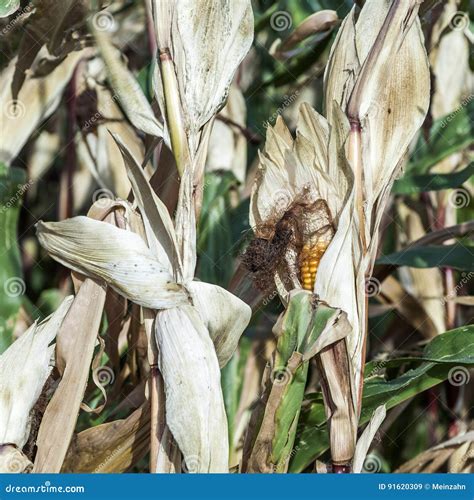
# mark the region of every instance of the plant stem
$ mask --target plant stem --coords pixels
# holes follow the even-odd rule
[[[164,96],[165,100],[166,115],[172,148],[176,163],[179,175],[182,176],[186,165],[189,159],[189,154],[187,141],[182,116],[181,104],[179,96],[177,80],[169,49],[161,49],[159,57]]]
[[[363,167],[362,164],[361,127],[359,120],[355,118],[350,118],[351,127],[348,140],[348,160],[352,167],[354,175],[354,185],[356,210],[358,215],[359,228],[364,256],[366,254],[367,248],[364,209]]]
[[[160,413],[159,402],[159,382],[160,374],[157,365],[150,365],[150,372],[149,387],[150,409],[152,417],[151,419],[150,442],[150,472],[153,473],[157,471],[157,462],[159,446],[159,426],[158,417]]]

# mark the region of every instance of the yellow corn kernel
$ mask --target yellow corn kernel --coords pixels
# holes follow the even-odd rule
[[[304,245],[299,256],[299,261],[300,279],[303,289],[313,292],[317,272],[320,261],[326,250],[329,245],[329,241],[327,239],[322,241],[317,239],[315,242]]]

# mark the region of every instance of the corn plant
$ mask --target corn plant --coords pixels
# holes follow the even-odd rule
[[[472,437],[467,386],[474,357],[471,283],[474,250],[468,239],[472,231],[472,77],[469,62],[469,13],[454,0],[441,5],[415,0],[316,1],[311,3],[238,0],[152,0],[125,2],[0,2],[5,48],[2,65],[0,176],[2,254],[0,322],[0,471],[34,472],[265,473],[310,472],[469,471],[472,466]],[[455,70],[449,60],[453,50],[460,58]]]

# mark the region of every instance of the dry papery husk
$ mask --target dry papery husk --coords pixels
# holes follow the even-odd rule
[[[33,465],[27,457],[15,446],[10,444],[0,445],[0,473],[27,473],[31,472]]]
[[[106,85],[106,72],[104,63],[101,58],[95,57],[82,66],[76,82],[77,104],[81,114],[80,128],[75,135],[76,151],[80,173],[83,178],[88,174],[90,185],[94,179],[103,191],[97,193],[113,198],[114,193],[118,197],[126,199],[130,191],[130,185],[119,149],[110,133],[116,133],[120,135],[127,146],[139,161],[143,162],[145,155],[145,149],[143,143],[139,138],[136,130],[124,114],[115,91]],[[83,206],[86,195],[90,197],[92,188],[85,179],[74,183],[74,202],[78,196],[77,207]],[[130,78],[134,77],[124,68]]]
[[[105,423],[82,431],[73,438],[62,469],[63,472],[86,473],[119,473],[126,472],[145,456],[149,449],[150,427],[150,414],[149,403],[145,402],[127,418]]]
[[[238,341],[250,318],[250,307],[223,289],[216,286],[193,281],[195,254],[195,238],[193,230],[183,230],[177,235],[166,209],[153,193],[140,168],[128,150],[120,143],[144,224],[149,247],[139,234],[85,217],[77,217],[57,223],[39,223],[38,234],[41,243],[56,260],[92,278],[104,281],[120,294],[143,307],[158,310],[155,323],[155,337],[158,348],[158,365],[163,376],[166,399],[166,422],[183,454],[187,470],[199,472],[223,472],[228,470],[228,447],[227,424],[220,385],[220,366],[226,363],[236,348]],[[180,199],[182,216],[175,224],[189,223],[192,218],[191,198],[192,184],[183,179]],[[210,302],[223,304],[218,310],[209,310]],[[188,254],[183,257],[182,247],[187,246]],[[183,412],[185,406],[193,410]]]
[[[333,46],[325,75],[325,107],[329,123],[333,125],[338,122],[341,109],[357,127],[353,128],[346,146],[346,154],[354,171],[356,215],[352,247],[354,264],[358,269],[356,280],[359,325],[354,325],[354,334],[349,338],[350,350],[356,378],[356,386],[360,385],[362,359],[365,342],[365,279],[371,272],[377,249],[379,226],[390,191],[410,143],[423,122],[429,106],[430,79],[428,62],[417,12],[419,2],[414,0],[403,2],[390,2],[386,0],[367,0],[356,21],[354,7],[344,21]],[[364,193],[363,210],[359,205],[358,193]],[[334,303],[330,305],[344,308],[344,304]],[[329,260],[324,257],[321,265]],[[325,275],[320,267],[321,276]]]
[[[167,108],[165,102],[170,96],[163,93],[163,79],[168,68],[161,66],[171,64],[171,70],[174,74],[175,84],[174,92],[178,109],[187,138],[190,154],[194,155],[197,150],[201,128],[212,119],[223,106],[236,69],[249,50],[253,39],[253,15],[250,0],[225,0],[218,2],[209,2],[205,0],[187,0],[169,1],[151,0],[159,53],[168,50],[172,60],[156,66],[158,73],[155,78],[154,87],[162,112]],[[171,116],[167,116],[168,128]]]
[[[354,473],[358,473],[362,472],[363,466],[372,442],[377,432],[386,416],[386,409],[385,405],[380,405],[374,412],[369,423],[364,430],[357,443],[354,455],[352,470]]]
[[[8,165],[20,152],[22,148],[41,122],[47,118],[55,111],[59,104],[64,90],[80,60],[89,57],[95,50],[88,48],[71,54],[48,75],[39,77],[28,76],[25,81],[17,97],[13,97],[10,85],[14,74],[17,59],[13,59],[0,75],[0,106],[2,110],[0,117],[0,160]]]
[[[93,28],[93,33],[102,58],[105,64],[110,84],[127,117],[134,126],[139,130],[143,132],[154,136],[163,138],[163,127],[156,118],[153,111],[144,94],[139,84],[122,60],[121,53],[112,44],[106,31]],[[91,23],[92,28],[94,23]]]
[[[78,415],[81,407],[89,411],[82,403],[92,367],[94,371],[94,363],[93,359],[106,298],[106,289],[102,284],[82,276],[77,276],[74,281],[76,294],[70,310],[58,334],[56,354],[57,368],[62,377],[47,407],[42,419],[36,443],[37,449],[34,467],[34,472],[60,472],[74,432]],[[89,213],[91,217],[105,218],[109,223],[117,223],[113,209],[124,207],[111,201],[108,208],[103,206],[104,201],[99,201],[91,207]],[[59,428],[63,429],[61,433],[54,432]],[[100,387],[104,396],[106,392]],[[76,333],[71,337],[71,331]]]
[[[72,297],[67,297],[52,316],[40,323],[35,323],[8,348],[0,357],[0,444],[11,444],[21,450],[27,441],[30,431],[30,413],[41,393],[43,387],[53,367],[52,361],[55,345],[51,345],[72,303]]]
[[[355,21],[355,6],[344,21],[333,46],[325,75],[325,108],[330,124],[336,121],[334,100],[351,119],[359,121],[362,128],[361,135],[362,163],[366,204],[366,238],[368,242],[375,236],[388,192],[409,145],[424,120],[428,109],[430,84],[428,62],[417,12],[419,2],[412,0],[404,2],[390,2],[386,0],[368,0]]]
[[[424,451],[395,470],[396,473],[430,473],[439,472],[446,468],[449,473],[472,473],[473,469],[474,453],[474,431],[470,431],[455,437]]]
[[[422,269],[407,267],[400,267],[398,271],[401,283],[407,292],[418,300],[429,319],[429,327],[434,326],[434,330],[420,325],[422,333],[429,338],[437,334],[441,334],[447,330],[446,326],[445,309],[439,306],[443,300],[444,292],[443,276],[441,269]],[[398,228],[398,233],[397,235],[399,250],[418,239],[422,237],[426,234],[420,215],[416,211],[405,204],[399,203],[397,206],[398,215],[403,222]]]

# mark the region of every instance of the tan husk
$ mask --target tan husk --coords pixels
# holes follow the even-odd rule
[[[47,407],[42,419],[36,443],[37,449],[34,466],[34,472],[43,473],[59,473],[64,460],[75,428],[77,419],[89,376],[96,340],[100,325],[105,299],[105,289],[88,278],[82,285],[75,297],[69,312],[58,334],[58,354],[62,359],[62,363],[65,367],[60,383]],[[74,333],[73,343],[69,342],[69,338],[72,330]]]
[[[64,221],[48,223],[39,222],[37,226],[38,238],[42,246],[57,260],[75,271],[106,281],[111,287],[131,300],[145,307],[156,309],[187,303],[187,297],[185,291],[175,283],[169,271],[162,266],[139,236],[131,232],[116,227],[110,224],[82,216],[78,216]]]
[[[194,308],[189,305],[157,312],[155,332],[159,355],[158,364],[163,377],[165,390],[167,423],[182,452],[188,472],[228,472],[228,439],[227,422],[220,384],[220,373],[216,353],[208,332]],[[193,408],[192,415],[183,408]]]
[[[172,71],[176,77],[173,93],[180,109],[175,110],[179,115],[185,132],[191,157],[197,152],[202,127],[213,118],[224,104],[234,73],[249,49],[253,39],[253,18],[250,0],[223,0],[217,3],[204,0],[190,0],[166,1],[152,0],[153,14],[159,54],[169,53],[170,59],[162,59],[157,71],[164,62],[166,72]],[[161,111],[169,109],[165,103],[170,99],[170,91],[162,80],[165,76],[161,67],[161,75],[155,78],[155,92],[159,100]],[[172,126],[167,116],[168,128]]]
[[[105,423],[85,430],[73,437],[61,472],[84,473],[121,473],[126,472],[147,453],[149,446],[149,436],[150,414],[148,401],[125,419]]]
[[[357,443],[353,463],[353,472],[357,473],[361,472],[369,449],[374,438],[377,432],[386,416],[386,409],[385,404],[381,406],[377,407],[373,414],[369,423],[360,437]]]
[[[114,48],[106,32],[102,30],[93,29],[93,23],[91,23],[95,39],[106,67],[110,84],[120,103],[125,113],[131,122],[138,130],[157,137],[163,137],[163,127],[156,118],[151,107],[141,89],[140,85],[122,61],[120,52]]]
[[[320,368],[325,381],[325,397],[330,429],[332,458],[336,465],[345,465],[350,462],[354,449],[358,415],[360,411],[367,319],[365,283],[371,273],[376,254],[380,221],[394,180],[409,145],[424,120],[429,104],[429,69],[419,21],[417,17],[418,2],[367,0],[355,22],[355,6],[343,23],[332,49],[325,76],[325,105],[327,121],[308,106],[302,106],[295,141],[280,119],[268,132],[265,149],[260,158],[260,170],[251,196],[250,221],[257,237],[271,240],[277,224],[285,214],[294,213],[299,204],[307,207],[318,198],[326,202],[333,221],[334,234],[318,265],[314,292],[332,307],[344,310],[353,329],[347,340],[339,342],[320,355]],[[301,287],[295,269],[288,265],[285,272],[275,271],[275,283],[282,299],[287,302],[290,289]],[[298,266],[298,256],[293,247],[286,251],[285,260]],[[285,202],[279,202],[274,196],[283,193]],[[315,212],[313,224],[318,220]]]
[[[40,324],[36,322],[7,349],[0,357],[0,444],[12,444],[21,449],[25,444],[30,433],[29,422],[30,412],[35,404],[53,367],[51,360],[55,347],[51,344],[56,337],[63,321],[72,303],[72,296],[64,300],[55,313]]]

